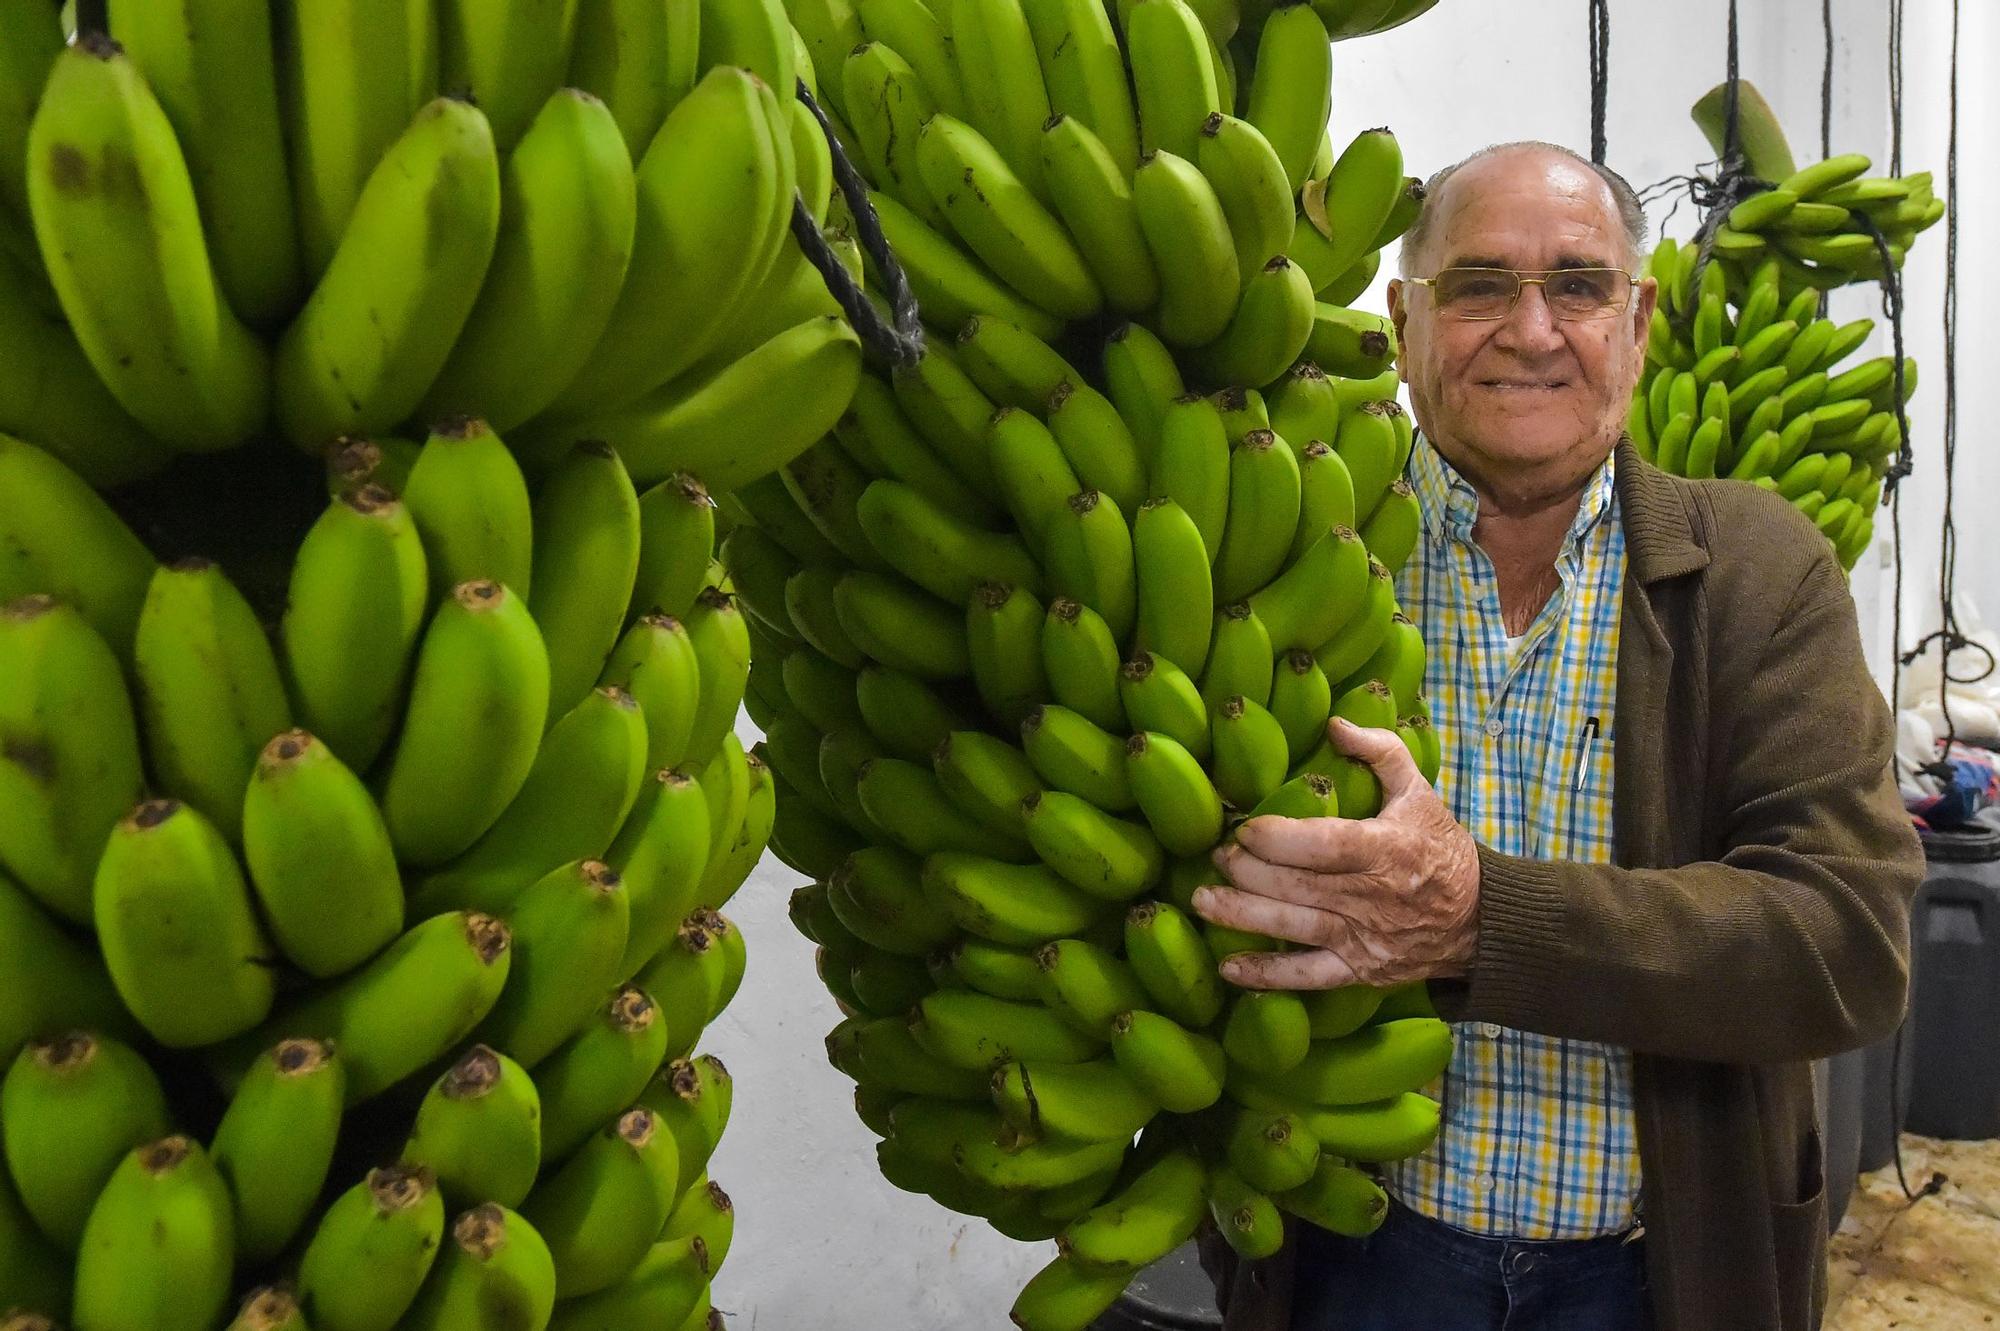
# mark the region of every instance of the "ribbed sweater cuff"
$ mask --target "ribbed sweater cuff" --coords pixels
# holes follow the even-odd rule
[[[1478,853],[1481,874],[1478,947],[1466,1001],[1466,1019],[1485,1020],[1520,1029],[1534,1029],[1536,1019],[1545,1014],[1561,983],[1559,959],[1565,912],[1554,864],[1502,854],[1481,846]]]

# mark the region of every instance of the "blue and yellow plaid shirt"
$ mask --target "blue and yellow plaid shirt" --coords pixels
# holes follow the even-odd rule
[[[1472,538],[1479,504],[1472,486],[1420,439],[1409,468],[1423,516],[1423,538],[1398,580],[1402,607],[1422,630],[1429,649],[1426,686],[1443,753],[1439,792],[1456,818],[1486,847],[1517,856],[1591,862],[1611,860],[1615,676],[1626,553],[1611,458],[1589,483],[1559,558],[1560,587],[1517,643],[1505,634],[1494,566]],[[1629,1051],[1601,1044],[1552,1038],[1484,1023],[1458,1023],[1454,1061],[1430,1092],[1443,1106],[1443,1127],[1430,1150],[1391,1169],[1390,1188],[1410,1208],[1470,1232],[1532,1239],[1583,1238],[1627,1230],[1636,1220],[1640,1181]]]

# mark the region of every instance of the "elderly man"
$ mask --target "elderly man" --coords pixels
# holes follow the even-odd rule
[[[1647,465],[1621,436],[1656,297],[1639,271],[1644,218],[1628,184],[1550,144],[1507,144],[1439,173],[1389,292],[1420,439],[1409,468],[1423,511],[1423,536],[1399,589],[1431,648],[1427,685],[1446,760],[1434,792],[1392,734],[1334,723],[1335,744],[1374,767],[1386,799],[1376,820],[1256,820],[1217,859],[1233,886],[1204,889],[1195,904],[1207,919],[1304,943],[1302,950],[1230,958],[1223,973],[1243,986],[1306,988],[1426,980],[1458,1043],[1439,1087],[1444,1125],[1430,1150],[1387,1171],[1391,1214],[1369,1240],[1344,1240],[1300,1224],[1280,1257],[1252,1265],[1222,1258],[1221,1289],[1229,1331],[1469,1331],[1481,1329],[1804,1331],[1823,1307],[1826,1210],[1808,1061],[1878,1039],[1899,1020],[1906,988],[1908,907],[1923,861],[1890,777],[1891,719],[1864,665],[1851,599],[1828,542],[1786,502],[1743,483],[1679,481]]]

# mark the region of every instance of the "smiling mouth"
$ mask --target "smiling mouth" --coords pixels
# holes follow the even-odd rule
[[[1487,388],[1508,391],[1530,391],[1551,392],[1565,389],[1570,385],[1563,381],[1489,381],[1481,381],[1482,386]]]

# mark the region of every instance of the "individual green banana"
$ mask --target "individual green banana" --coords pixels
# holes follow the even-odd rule
[[[999,151],[1025,185],[1037,195],[1045,194],[1037,139],[1052,111],[1027,14],[1018,0],[972,0],[948,8],[949,41],[964,102],[963,118]]]
[[[965,635],[969,648],[971,676],[981,701],[994,716],[1016,725],[1048,697],[1049,692],[1040,641],[1046,619],[1041,603],[1029,592],[1001,582],[983,582],[966,608]]]
[[[640,706],[647,731],[646,766],[653,770],[677,765],[690,758],[692,729],[701,693],[700,662],[684,622],[664,615],[647,614],[626,631],[599,676],[599,687],[625,691]]]
[[[834,605],[840,625],[867,656],[888,666],[929,680],[962,677],[970,667],[965,626],[959,616],[931,597],[898,578],[856,570],[840,577],[834,588]]]
[[[396,1325],[424,1282],[438,1250],[444,1227],[443,1201],[430,1170],[401,1164],[370,1171],[365,1180],[344,1192],[329,1205],[304,1250],[298,1269],[299,1301],[312,1326],[337,1331],[384,1331]]]
[[[1292,4],[1273,9],[1259,36],[1255,63],[1247,91],[1246,116],[1271,143],[1286,171],[1289,194],[1295,196],[1307,181],[1308,172],[1325,131],[1331,107],[1332,61],[1325,26],[1309,4]]]
[[[647,771],[647,734],[639,706],[620,689],[593,690],[549,731],[519,792],[489,830],[469,850],[426,881],[413,902],[423,912],[466,906],[507,912],[526,887],[559,865],[603,852],[624,825],[642,789]]]
[[[1244,384],[1264,384],[1279,376],[1304,350],[1315,323],[1313,291],[1305,270],[1280,253],[1244,279],[1241,304],[1216,340],[1198,349],[1196,357],[1210,381]]]
[[[437,865],[465,851],[492,825],[529,776],[547,712],[548,660],[540,635],[521,597],[499,583],[482,580],[463,583],[441,604],[419,647],[402,733],[382,781],[381,805],[400,859],[420,865]]]
[[[665,1054],[670,1059],[690,1056],[707,1021],[719,1005],[726,958],[717,935],[708,927],[706,918],[699,911],[690,917],[633,981],[654,997],[668,1017],[671,1033]]]
[[[480,1043],[466,1052],[427,1090],[402,1150],[402,1164],[421,1168],[434,1178],[448,1205],[469,1205],[486,1201],[518,1206],[533,1184],[540,1160],[540,1106],[538,1090],[520,1064]]]
[[[1332,704],[1331,685],[1310,651],[1294,648],[1279,658],[1274,674],[1269,710],[1285,736],[1290,764],[1295,764],[1313,750],[1324,737],[1326,720]]]
[[[1102,1052],[1102,1041],[1075,1029],[1043,1005],[1001,999],[970,990],[939,990],[921,999],[909,1028],[919,1046],[953,1066],[986,1071],[1003,1062],[1080,1063]]]
[[[1361,607],[1333,637],[1314,648],[1315,657],[1330,681],[1343,681],[1377,650],[1389,633],[1397,606],[1394,580],[1385,567],[1371,557],[1368,563],[1368,575]]]
[[[232,1204],[236,1250],[248,1261],[266,1261],[288,1245],[308,1218],[331,1166],[344,1103],[344,1068],[328,1045],[312,1040],[284,1040],[259,1057],[237,1089],[216,1130],[210,1149],[214,1165],[228,1189]]]
[[[1212,710],[1229,697],[1239,695],[1261,706],[1269,700],[1274,671],[1274,643],[1261,618],[1247,602],[1238,602],[1225,606],[1217,616],[1208,659],[1200,678],[1202,697]]]
[[[618,964],[619,979],[629,979],[661,947],[695,904],[712,844],[710,796],[692,776],[661,766],[640,789],[640,798],[604,858],[625,882],[628,922],[625,957]]]
[[[1191,1237],[1207,1210],[1207,1170],[1192,1148],[1181,1145],[1168,1150],[1141,1171],[1127,1185],[1066,1228],[1058,1241],[1060,1250],[1072,1260],[1090,1267],[1136,1270],[1152,1263]]]
[[[1223,543],[1228,509],[1231,456],[1226,428],[1214,401],[1195,395],[1184,395],[1173,400],[1164,410],[1148,486],[1156,495],[1173,499],[1193,519],[1213,564]],[[1192,672],[1195,665],[1180,663]]]
[[[1253,1260],[1270,1257],[1282,1248],[1284,1235],[1284,1219],[1268,1194],[1254,1188],[1224,1162],[1211,1162],[1209,1166],[1208,1201],[1210,1217],[1221,1235],[1240,1256]]]
[[[115,399],[150,432],[181,451],[231,447],[257,429],[269,408],[269,354],[231,309],[211,265],[193,183],[169,118],[132,60],[109,37],[93,32],[62,51],[49,74],[27,141],[27,197],[43,259],[73,333]]]
[[[1408,481],[1399,477],[1391,486],[1361,529],[1361,536],[1371,556],[1378,560],[1394,574],[1400,571],[1415,549],[1421,534],[1421,512],[1413,488]]]
[[[1011,1320],[1025,1331],[1084,1331],[1115,1303],[1132,1280],[1132,1271],[1120,1269],[1105,1273],[1091,1273],[1060,1254],[1028,1280],[1010,1308]]]
[[[1150,1005],[1191,1029],[1205,1028],[1219,1016],[1224,1002],[1218,973],[1198,929],[1185,913],[1166,903],[1149,901],[1134,906],[1126,917],[1124,936],[1126,958],[1153,1001]]]
[[[942,325],[957,326],[978,313],[996,314],[1046,339],[1059,335],[1063,320],[994,277],[943,234],[926,223],[920,214],[885,194],[871,193],[870,198],[889,243],[900,259],[918,300]]]
[[[993,414],[986,435],[993,476],[1008,511],[1013,515],[1016,525],[1039,551],[1046,546],[1048,535],[1069,498],[1082,490],[1082,485],[1057,439],[1037,415],[1019,408],[1001,407]]]
[[[1396,360],[1397,349],[1393,327],[1381,316],[1316,301],[1313,328],[1305,347],[1305,355],[1329,373],[1352,379],[1371,379],[1392,366]]]
[[[714,1181],[702,1178],[682,1195],[663,1226],[660,1237],[664,1239],[682,1239],[700,1237],[706,1246],[715,1265],[721,1265],[733,1240],[734,1218],[733,1204],[727,1193]]]
[[[239,1069],[282,1038],[311,1037],[331,1043],[347,1066],[346,1099],[349,1106],[373,1097],[441,1056],[473,1029],[505,986],[511,961],[510,932],[502,921],[474,911],[436,915],[415,925],[364,967],[278,1011],[269,1021],[216,1052],[223,1070]]]
[[[1142,159],[1132,183],[1141,228],[1155,261],[1162,291],[1153,318],[1157,333],[1168,343],[1180,347],[1204,346],[1223,334],[1238,305],[1241,285],[1233,241],[1219,196],[1192,161],[1192,141],[1183,154],[1158,148]],[[1180,0],[1143,0],[1134,11],[1163,16],[1148,22],[1148,29],[1195,22]],[[1141,85],[1142,125],[1153,123],[1143,90],[1153,79]],[[1190,138],[1201,122],[1198,118],[1190,128]],[[1162,69],[1159,83],[1172,78]]]
[[[1095,1039],[1108,1039],[1114,1019],[1122,1013],[1150,1007],[1152,1001],[1127,962],[1096,944],[1081,938],[1063,938],[1046,944],[1035,952],[1037,996],[1051,1009],[1078,1030]]]
[[[1049,394],[1046,406],[1047,426],[1084,487],[1099,490],[1118,504],[1121,512],[1135,512],[1145,496],[1145,469],[1137,442],[1110,400],[1088,385],[1064,381]]]
[[[536,1068],[533,1076],[541,1101],[540,1148],[544,1163],[564,1161],[623,1106],[632,1104],[663,1061],[673,1022],[646,992],[627,984],[598,1006],[597,1014]]]
[[[1017,857],[1022,853],[1019,837],[997,833],[953,804],[929,768],[900,759],[882,758],[866,763],[861,770],[857,788],[864,811],[891,839],[914,855],[926,855],[945,850],[969,850],[1002,857]]]
[[[191,558],[160,569],[153,578],[134,640],[134,664],[149,755],[161,786],[195,806],[233,842],[239,839],[244,791],[264,742],[290,726],[289,708],[270,645],[251,607],[215,564]]]
[[[307,281],[316,281],[329,265],[372,170],[425,103],[439,92],[436,19],[431,6],[413,0],[387,4],[305,5],[289,0],[272,9],[273,40],[277,56],[279,100],[291,165],[291,189],[298,219],[300,254]]]
[[[1178,0],[1160,0],[1156,3],[1136,3],[1124,11],[1123,24],[1140,123],[1141,155],[1165,151],[1192,162],[1200,129],[1209,115],[1225,109],[1210,43],[1193,9]]]
[[[799,509],[847,563],[878,572],[889,566],[877,553],[857,518],[857,502],[871,480],[868,470],[835,441],[829,438],[811,446],[780,470],[782,482]]]
[[[1029,947],[1073,934],[1088,927],[1103,910],[1103,902],[1077,890],[1041,865],[1014,865],[976,855],[945,851],[930,855],[923,864],[922,879],[924,895],[969,934],[1008,946]]]
[[[639,495],[640,557],[627,617],[653,613],[679,617],[688,614],[706,579],[708,561],[716,546],[715,503],[699,479],[685,473],[674,473]],[[764,510],[760,508],[754,522],[796,558],[830,556],[834,553],[799,516],[781,534],[768,531]],[[767,478],[757,487],[746,487],[734,497],[741,502],[751,488],[773,487],[790,504],[776,478]],[[813,540],[804,553],[794,546],[801,535]]]
[[[138,1034],[97,954],[76,942],[13,881],[0,873],[0,934],[10,939],[18,957],[16,964],[0,970],[0,1060],[11,1060],[26,1041],[72,1029],[93,1029],[130,1040]]]
[[[983,1071],[963,1068],[945,1062],[915,1043],[904,1014],[865,1021],[856,1034],[856,1053],[859,1073],[866,1084],[908,1095],[963,1100],[985,1099],[989,1080]],[[830,1049],[835,1037],[829,1036]]]
[[[1236,694],[1219,702],[1212,713],[1211,732],[1212,757],[1210,765],[1217,790],[1236,810],[1255,809],[1283,784],[1289,766],[1287,737],[1282,726],[1267,709]]]
[[[470,313],[493,250],[501,203],[495,143],[484,114],[466,102],[441,97],[423,109],[370,174],[326,271],[278,344],[273,366],[277,420],[296,445],[316,454],[341,433],[387,431],[413,413],[442,366]],[[449,262],[432,262],[433,249],[450,253]],[[456,237],[442,248],[436,236]]]
[[[954,731],[973,728],[970,716],[921,681],[907,674],[872,664],[859,671],[855,686],[856,700],[869,733],[892,755],[915,760],[928,760],[942,741]],[[1035,622],[1039,624],[1040,606],[1031,611]]]
[[[1085,490],[1072,495],[1055,514],[1045,534],[1043,557],[1052,591],[1082,602],[1101,616],[1115,641],[1125,641],[1135,624],[1137,608],[1136,574],[1131,531],[1117,503],[1101,491]]]
[[[1112,901],[1129,901],[1155,884],[1164,870],[1164,856],[1158,841],[1145,827],[1107,814],[1086,799],[1059,790],[1035,793],[1021,804],[1021,815],[1029,843],[1043,862],[1066,881],[1090,894]]]
[[[279,322],[295,308],[303,281],[279,112],[269,10],[259,5],[198,2],[152,5],[123,2],[110,7],[110,28],[159,99],[185,155],[222,291],[231,307],[252,323],[267,326]]]
[[[1130,179],[1131,168],[1080,117],[1058,112],[1043,129],[1040,146],[1044,181],[1055,211],[1099,286],[1106,306],[1128,315],[1144,314],[1158,301],[1162,280],[1146,245]],[[1074,0],[1034,0],[1030,10],[1059,7],[1066,12],[1090,9]],[[1122,93],[1125,81],[1120,73],[1117,84]],[[1136,158],[1136,137],[1131,146]]]
[[[1117,642],[1102,617],[1086,605],[1063,596],[1051,601],[1041,639],[1044,669],[1054,700],[1106,730],[1122,730],[1127,724],[1118,689],[1120,660]]]
[[[388,831],[368,790],[339,757],[304,730],[278,734],[262,751],[244,797],[242,812],[243,860],[271,935],[288,960],[315,978],[331,978],[357,967],[402,932],[404,925],[404,892]]]
[[[1034,40],[1050,104],[1055,116],[1075,120],[1105,145],[1110,162],[1127,179],[1139,155],[1140,134],[1132,92],[1125,75],[1124,62],[1110,12],[1103,6],[1082,3],[1078,0],[1031,0],[1023,5]]]
[[[1174,739],[1200,760],[1208,757],[1209,736],[1206,705],[1192,679],[1177,664],[1152,652],[1142,652],[1125,663],[1120,670],[1120,699],[1132,730],[1158,732]]]
[[[638,161],[668,113],[691,90],[699,68],[699,4],[692,0],[657,5],[648,0],[579,0],[576,10],[566,86],[601,98],[616,123],[631,160]]]
[[[1379,1227],[1388,1212],[1388,1197],[1378,1182],[1360,1170],[1328,1156],[1322,1158],[1311,1179],[1297,1188],[1278,1194],[1274,1199],[1281,1208],[1315,1225],[1349,1237],[1365,1237]]]
[[[1402,153],[1394,135],[1384,127],[1361,131],[1340,154],[1321,186],[1307,186],[1304,207],[1309,218],[1318,207],[1327,225],[1322,229],[1332,243],[1333,256],[1328,265],[1342,271],[1370,248],[1406,192]],[[1332,369],[1327,360],[1319,360],[1323,368]]]
[[[1159,1107],[1107,1058],[1075,1063],[1037,1061],[1004,1063],[993,1071],[992,1097],[1003,1119],[1026,1142],[1047,1137],[1086,1142],[1101,1141],[1129,1142],[1157,1111]]]
[[[778,135],[786,130],[768,114],[756,74],[732,64],[711,67],[671,111],[636,165],[636,221],[629,268],[612,313],[580,370],[550,405],[549,414],[572,425],[558,436],[561,450],[579,438],[599,437],[619,448],[636,479],[649,484],[675,470],[690,470],[716,491],[732,488],[736,481],[690,459],[674,466],[642,462],[634,444],[647,432],[632,412],[619,412],[696,364],[725,331],[744,297],[756,289],[776,256],[789,226],[793,181],[782,171]],[[647,330],[675,327],[676,337],[662,341]],[[621,422],[630,441],[604,427]],[[725,182],[728,187],[696,188],[696,182]],[[648,453],[666,446],[652,437]],[[689,263],[686,256],[700,253],[704,262]]]
[[[604,993],[617,981],[629,931],[629,906],[620,877],[600,862],[587,860],[557,867],[526,889],[509,913],[514,960],[504,989],[474,1033],[525,1067],[533,1067],[582,1026]]]
[[[1021,724],[1023,747],[1037,774],[1052,787],[1079,796],[1108,811],[1119,812],[1133,807],[1133,794],[1126,774],[1122,740],[1069,708],[1051,704],[1033,709]]]
[[[749,665],[750,647],[743,616],[732,596],[711,587],[699,594],[684,623],[697,663],[699,690],[690,724],[686,755],[690,761],[705,762],[732,730],[744,691]]]
[[[74,1030],[52,1038],[29,1041],[13,1059],[0,1090],[0,1144],[18,1201],[43,1236],[67,1254],[76,1252],[96,1197],[129,1151],[170,1131],[169,1109],[156,1074],[130,1046],[111,1038]]]
[[[635,1326],[682,1326],[684,1322],[698,1331],[712,1324],[713,1310],[702,1312],[709,1299],[709,1283],[713,1267],[705,1241],[698,1236],[662,1240],[653,1244],[625,1280],[600,1291],[560,1303],[548,1325],[551,1331],[616,1331]]]
[[[1367,403],[1343,417],[1337,450],[1352,479],[1356,512],[1365,518],[1373,512],[1398,476],[1396,421],[1402,410],[1392,401]]]
[[[588,92],[569,87],[555,92],[502,163],[500,225],[491,260],[463,333],[426,392],[420,410],[425,420],[465,413],[481,415],[503,432],[515,428],[546,408],[581,369],[611,315],[633,250],[636,211],[634,174],[612,110]]]
[[[705,1168],[726,1127],[733,1097],[732,1082],[725,1066],[711,1054],[688,1060],[674,1060],[663,1067],[641,1096],[641,1103],[654,1112],[674,1135],[679,1149],[679,1172],[673,1195],[684,1195]]]
[[[1023,837],[1023,802],[1043,794],[1043,784],[1027,757],[1017,746],[979,730],[963,730],[950,733],[933,754],[932,767],[945,794],[958,808],[1004,838],[1019,840]]]
[[[174,1134],[131,1149],[112,1172],[84,1227],[78,1252],[72,1320],[76,1326],[117,1331],[192,1331],[221,1322],[230,1289],[232,1232],[229,1194],[208,1155],[190,1138]]]
[[[1308,445],[1316,441],[1330,446],[1338,438],[1342,409],[1334,383],[1319,366],[1309,361],[1300,361],[1266,393],[1273,431],[1293,448],[1303,462]]]
[[[525,1218],[500,1203],[486,1202],[458,1215],[432,1269],[398,1326],[415,1331],[470,1331],[500,1319],[522,1327],[548,1327],[555,1300],[556,1274],[548,1245]]]
[[[920,129],[915,160],[928,192],[968,250],[1018,293],[1031,293],[1034,304],[1063,320],[1088,317],[1102,307],[1103,292],[1062,224],[1036,197],[1041,158],[1039,141],[1044,111],[1018,149],[1029,154],[1033,170],[1014,163],[970,125],[939,112]],[[998,10],[1007,7],[1007,0],[968,0],[968,4]],[[973,10],[961,7],[955,17],[967,17]]]
[[[1380,1100],[1426,1086],[1442,1072],[1451,1055],[1450,1026],[1433,1018],[1380,1020],[1355,1033],[1337,1039],[1316,1041],[1303,1060],[1287,1071],[1264,1078],[1274,1089],[1303,1102],[1326,1106],[1355,1105]]]
[[[1202,122],[1195,143],[1197,164],[1219,197],[1234,243],[1240,278],[1247,291],[1255,275],[1267,268],[1274,257],[1282,257],[1293,236],[1294,191],[1288,183],[1286,167],[1267,137],[1251,122],[1217,111]],[[1261,383],[1273,376],[1258,379],[1224,374],[1224,382]],[[1302,332],[1297,339],[1301,347],[1305,339]]]
[[[1040,997],[1039,970],[1033,955],[1018,949],[1001,946],[980,938],[964,937],[931,958],[933,973],[949,981],[936,986],[962,985],[999,998],[1034,1001]]]
[[[981,389],[1001,405],[1040,412],[1058,388],[1082,382],[1082,376],[1053,347],[1018,326],[992,316],[975,316],[961,327],[954,345],[959,364]]]
[[[1235,1114],[1228,1128],[1226,1146],[1228,1163],[1252,1186],[1271,1194],[1300,1186],[1310,1179],[1321,1154],[1320,1143],[1295,1113],[1246,1107]]]
[[[557,1295],[566,1299],[589,1294],[622,1281],[638,1265],[672,1211],[679,1169],[677,1143],[671,1133],[645,1107],[634,1107],[592,1137],[565,1165],[542,1180],[521,1207],[524,1215],[548,1243],[555,1270]]]
[[[520,142],[546,101],[560,86],[568,69],[578,7],[576,0],[549,3],[521,0],[495,5],[476,6],[460,0],[449,0],[438,7],[441,84],[474,98],[492,121],[493,136],[503,153]]]
[[[1376,1162],[1400,1159],[1421,1152],[1435,1137],[1439,1121],[1438,1103],[1411,1091],[1391,1098],[1358,1106],[1307,1108],[1301,1115],[1307,1129],[1319,1140],[1323,1154],[1351,1161]]]
[[[869,948],[851,961],[848,968],[848,985],[863,1010],[870,1013],[907,1013],[912,1006],[936,988],[925,962]]]
[[[0,824],[0,860],[45,905],[79,924],[91,919],[91,891],[97,859],[109,830],[137,801],[141,783],[137,728],[118,662],[104,640],[77,610],[47,596],[29,595],[0,606],[0,732],[8,737],[0,749],[0,802],[10,813]]]
[[[1353,686],[1371,680],[1379,680],[1390,688],[1398,712],[1408,714],[1415,711],[1422,695],[1426,665],[1426,654],[1421,633],[1407,616],[1397,613],[1392,619],[1388,633],[1375,651],[1351,676],[1337,682],[1341,694]]]
[[[938,507],[916,489],[899,481],[884,479],[870,482],[855,507],[855,515],[872,546],[895,570],[946,602],[963,605],[982,581],[1000,579],[1039,592],[1040,569],[1019,538],[986,531]]]
[[[1157,476],[1157,459],[1163,419],[1169,408],[1186,390],[1170,349],[1154,333],[1142,326],[1128,321],[1114,328],[1103,345],[1102,364],[1107,392],[1139,443],[1143,459]],[[1159,491],[1156,479],[1149,488]]]
[[[382,486],[366,484],[343,492],[311,526],[294,560],[281,630],[284,673],[301,722],[353,768],[366,771],[391,733],[424,616],[428,583],[426,555],[411,511]]]
[[[1215,599],[1224,603],[1237,601],[1268,583],[1285,563],[1298,522],[1301,496],[1300,472],[1297,456],[1270,431],[1252,431],[1230,455],[1229,512],[1214,569]]]
[[[849,414],[836,434],[854,452],[856,439],[865,440],[866,449],[883,474],[912,486],[941,508],[960,518],[990,524],[1004,510],[996,497],[975,489],[960,477],[948,457],[942,455],[905,414],[890,386],[875,376],[861,376]],[[807,555],[793,551],[803,562]]]
[[[1231,1062],[1261,1073],[1281,1073],[1297,1066],[1308,1054],[1312,1041],[1311,1018],[1305,1001],[1297,993],[1274,991],[1246,991],[1233,998],[1221,1040]]]
[[[1114,1058],[1121,1069],[1172,1113],[1194,1113],[1215,1103],[1221,1097],[1226,1058],[1220,1045],[1210,1037],[1188,1029],[1162,1013],[1141,1009],[1122,1012],[1113,1019],[1110,1042]]]
[[[1126,772],[1134,800],[1164,848],[1175,856],[1201,854],[1214,846],[1222,836],[1223,812],[1220,796],[1192,752],[1163,733],[1141,731],[1127,742]]]
[[[93,896],[94,922],[110,975],[126,1005],[154,1037],[173,1048],[209,1044],[254,1026],[270,1008],[274,991],[268,943],[252,910],[249,890],[225,839],[194,807],[170,799],[143,802],[113,828],[97,868]]]

